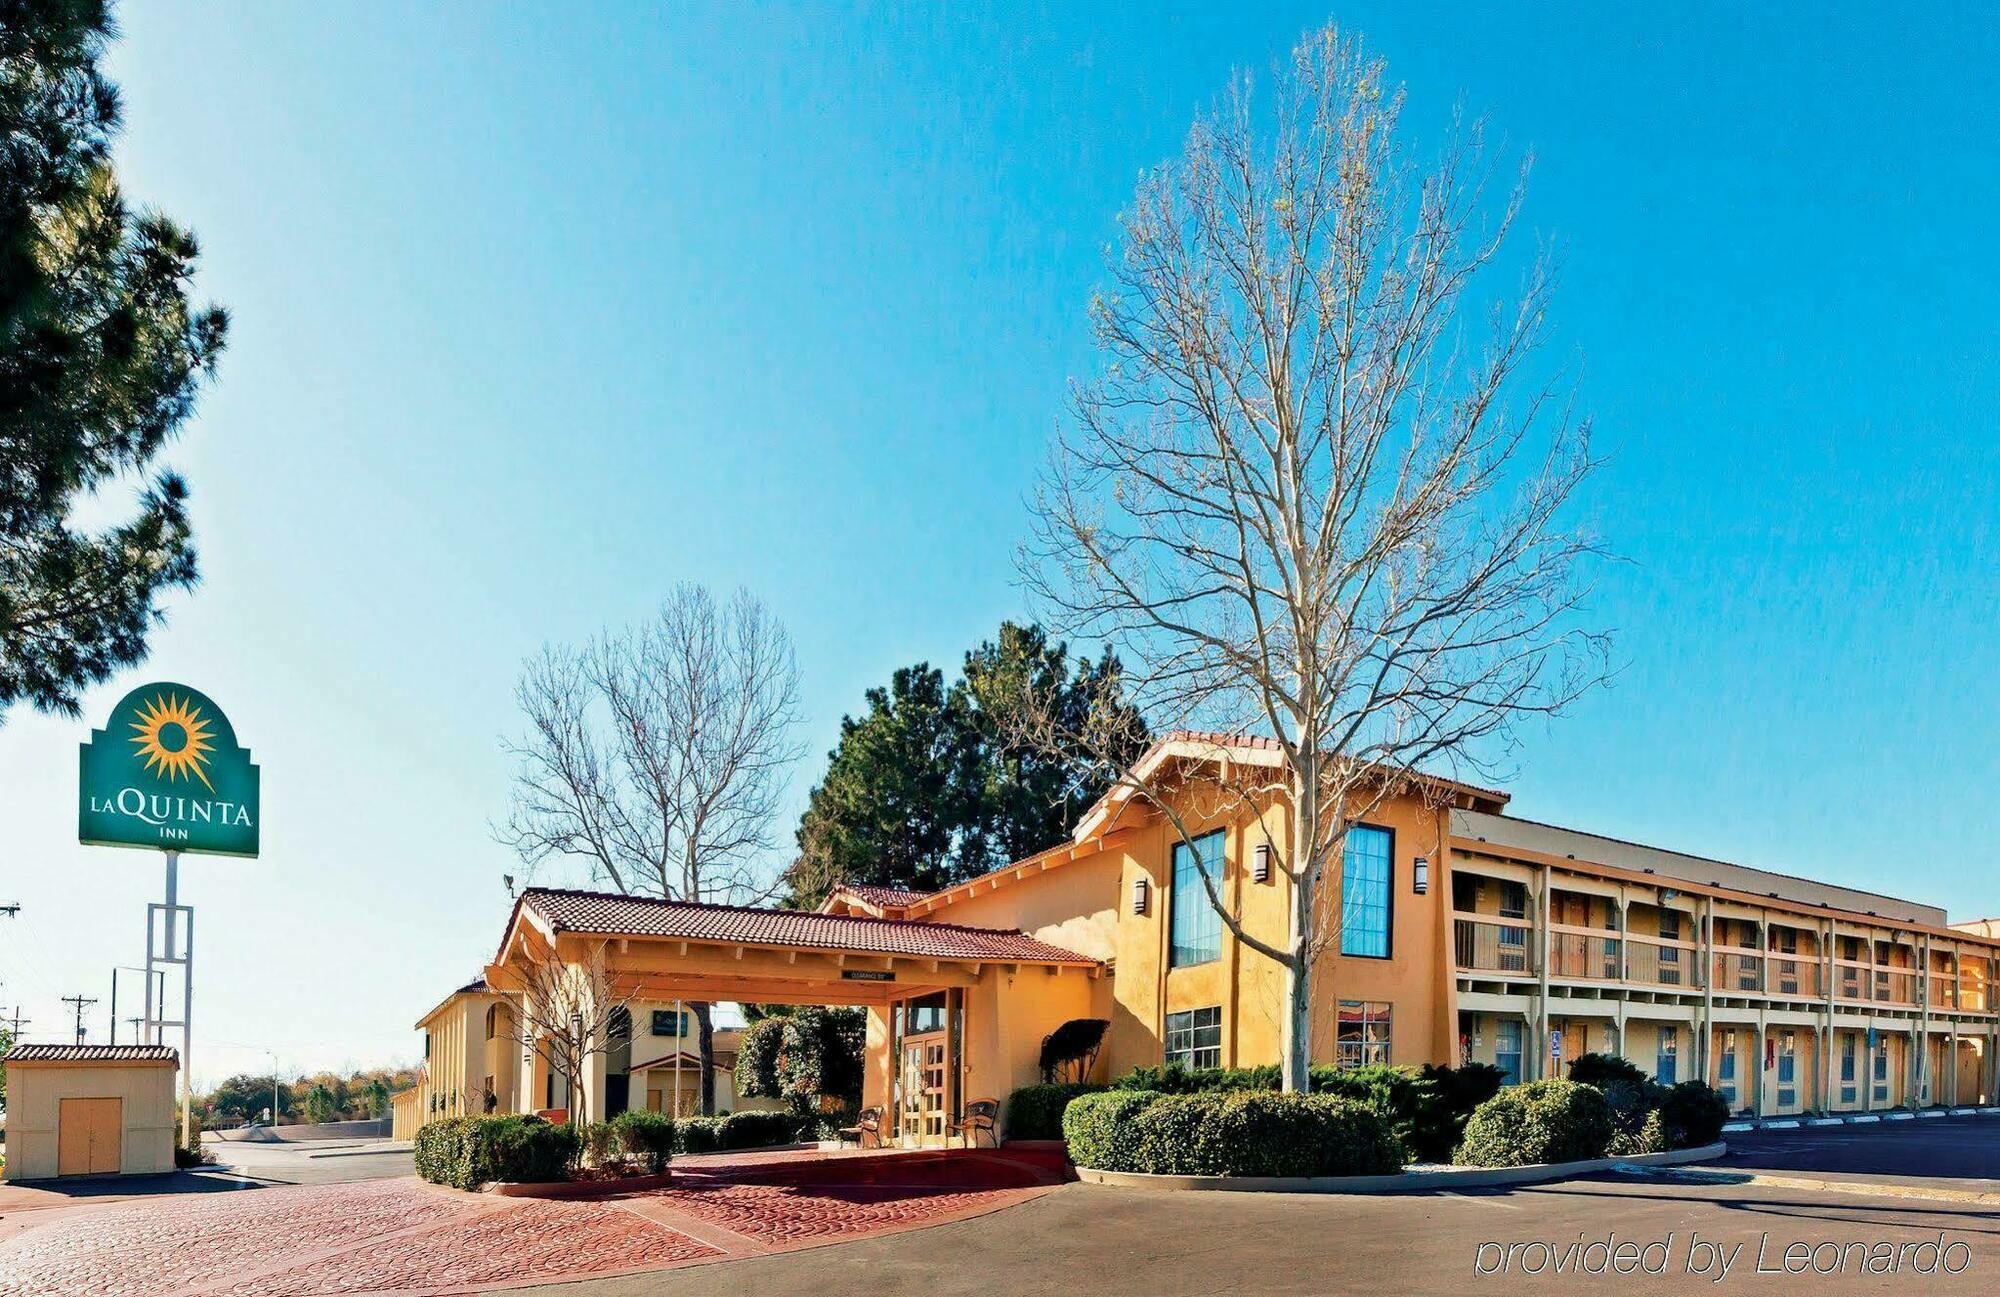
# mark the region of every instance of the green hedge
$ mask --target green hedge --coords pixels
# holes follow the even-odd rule
[[[726,1150],[739,1150],[789,1144],[797,1140],[801,1119],[793,1113],[752,1111],[732,1113],[722,1121],[722,1144]]]
[[[1164,1099],[1160,1093],[1146,1090],[1118,1089],[1078,1096],[1067,1105],[1062,1116],[1062,1129],[1070,1160],[1078,1165],[1112,1171],[1134,1171],[1140,1169],[1137,1164],[1139,1138],[1134,1121],[1141,1112]]]
[[[1729,1104],[1719,1093],[1702,1081],[1691,1080],[1669,1087],[1661,1098],[1659,1116],[1666,1147],[1675,1149],[1708,1146],[1720,1139],[1723,1126],[1729,1116]]]
[[[1503,1077],[1497,1068],[1479,1063],[1458,1068],[1428,1065],[1421,1069],[1375,1066],[1345,1069],[1317,1065],[1309,1071],[1309,1090],[1369,1104],[1386,1116],[1403,1147],[1406,1159],[1430,1162],[1449,1161],[1473,1109],[1499,1091]],[[1192,1070],[1172,1065],[1136,1069],[1112,1082],[1113,1089],[1171,1094],[1223,1093],[1277,1090],[1281,1081],[1278,1067]]]
[[[675,1120],[675,1140],[674,1151],[683,1154],[696,1154],[720,1151],[723,1147],[723,1126],[726,1119],[722,1117],[694,1117]]]
[[[1099,1169],[1157,1174],[1255,1176],[1328,1176],[1396,1173],[1403,1164],[1401,1147],[1386,1117],[1370,1104],[1330,1095],[1296,1095],[1254,1089],[1165,1095],[1144,1091],[1114,1091],[1078,1096],[1064,1110],[1064,1128],[1072,1161]]]
[[[450,1118],[426,1124],[413,1141],[416,1172],[427,1181],[470,1190],[492,1181],[537,1183],[568,1180],[578,1159],[581,1141],[575,1127],[554,1126],[533,1115],[484,1118]]]
[[[646,1110],[629,1110],[616,1116],[610,1124],[615,1133],[618,1146],[624,1155],[641,1160],[650,1174],[660,1174],[667,1170],[676,1143],[677,1125],[673,1117]]]
[[[1562,1079],[1548,1079],[1506,1088],[1480,1106],[1470,1117],[1454,1160],[1465,1166],[1506,1167],[1585,1160],[1604,1156],[1613,1132],[1612,1112],[1604,1094],[1592,1086]]]
[[[1003,1124],[1006,1137],[1010,1139],[1035,1140],[1061,1140],[1063,1113],[1070,1101],[1080,1095],[1102,1091],[1102,1086],[1073,1083],[1028,1085],[1012,1092],[1007,1099]]]

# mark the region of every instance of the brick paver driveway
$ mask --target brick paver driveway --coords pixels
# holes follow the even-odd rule
[[[546,1200],[463,1194],[404,1179],[123,1201],[20,1212],[0,1218],[0,1297],[131,1295],[135,1297],[294,1297],[332,1293],[453,1293],[633,1272],[770,1254],[957,1220],[1020,1202],[1046,1191],[1048,1184],[1032,1170],[993,1158],[915,1155],[860,1159],[728,1161],[678,1164],[672,1187],[593,1200]]]

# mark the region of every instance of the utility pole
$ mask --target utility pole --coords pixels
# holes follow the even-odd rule
[[[81,1045],[85,1043],[85,1030],[83,1016],[86,1009],[98,1002],[95,997],[77,996],[63,997],[63,1002],[74,1006],[76,1016],[75,1027],[76,1044]]]
[[[16,917],[21,909],[20,903],[9,903],[7,904],[0,904],[0,916],[9,917]]]
[[[11,1019],[12,1033],[14,1038],[18,1041],[22,1026],[33,1020],[22,1017],[21,1006],[17,1004]]]

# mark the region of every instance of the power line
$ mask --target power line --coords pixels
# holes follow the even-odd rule
[[[77,996],[63,997],[63,1002],[74,1006],[76,1017],[75,1026],[76,1044],[81,1045],[85,1043],[85,1030],[83,1016],[87,1007],[93,1006],[98,1002],[95,997]]]

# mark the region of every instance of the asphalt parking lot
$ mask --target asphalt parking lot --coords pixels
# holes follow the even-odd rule
[[[1861,1124],[1728,1134],[1730,1155],[1716,1166],[1777,1176],[1809,1176],[1865,1184],[1870,1183],[1910,1190],[1941,1189],[1956,1192],[2000,1193],[2000,1116],[1922,1118]]]
[[[718,1281],[768,1297],[849,1297],[856,1291],[929,1297],[985,1297],[1087,1290],[1095,1297],[1369,1292],[1437,1294],[1616,1291],[1641,1294],[1744,1290],[1777,1294],[1870,1292],[1991,1293],[2000,1274],[2000,1205],[1966,1200],[2000,1186],[2000,1118],[1939,1119],[1734,1135],[1728,1160],[1682,1173],[1601,1176],[1562,1184],[1462,1193],[1372,1197],[1148,1192],[1075,1184],[1003,1212],[902,1235],[863,1240],[830,1251],[738,1260],[723,1268],[657,1273],[531,1290],[549,1297],[675,1297],[713,1292]],[[1644,1268],[1621,1274],[1592,1274],[1588,1262],[1626,1241],[1646,1250]],[[1587,1264],[1555,1275],[1549,1258],[1574,1242]],[[1785,1180],[1852,1182],[1852,1190],[1788,1187]],[[1949,1250],[1955,1273],[1912,1268]],[[1865,1267],[1885,1251],[1894,1259],[1891,1273]],[[1802,1270],[1787,1269],[1786,1248],[1803,1249]]]

